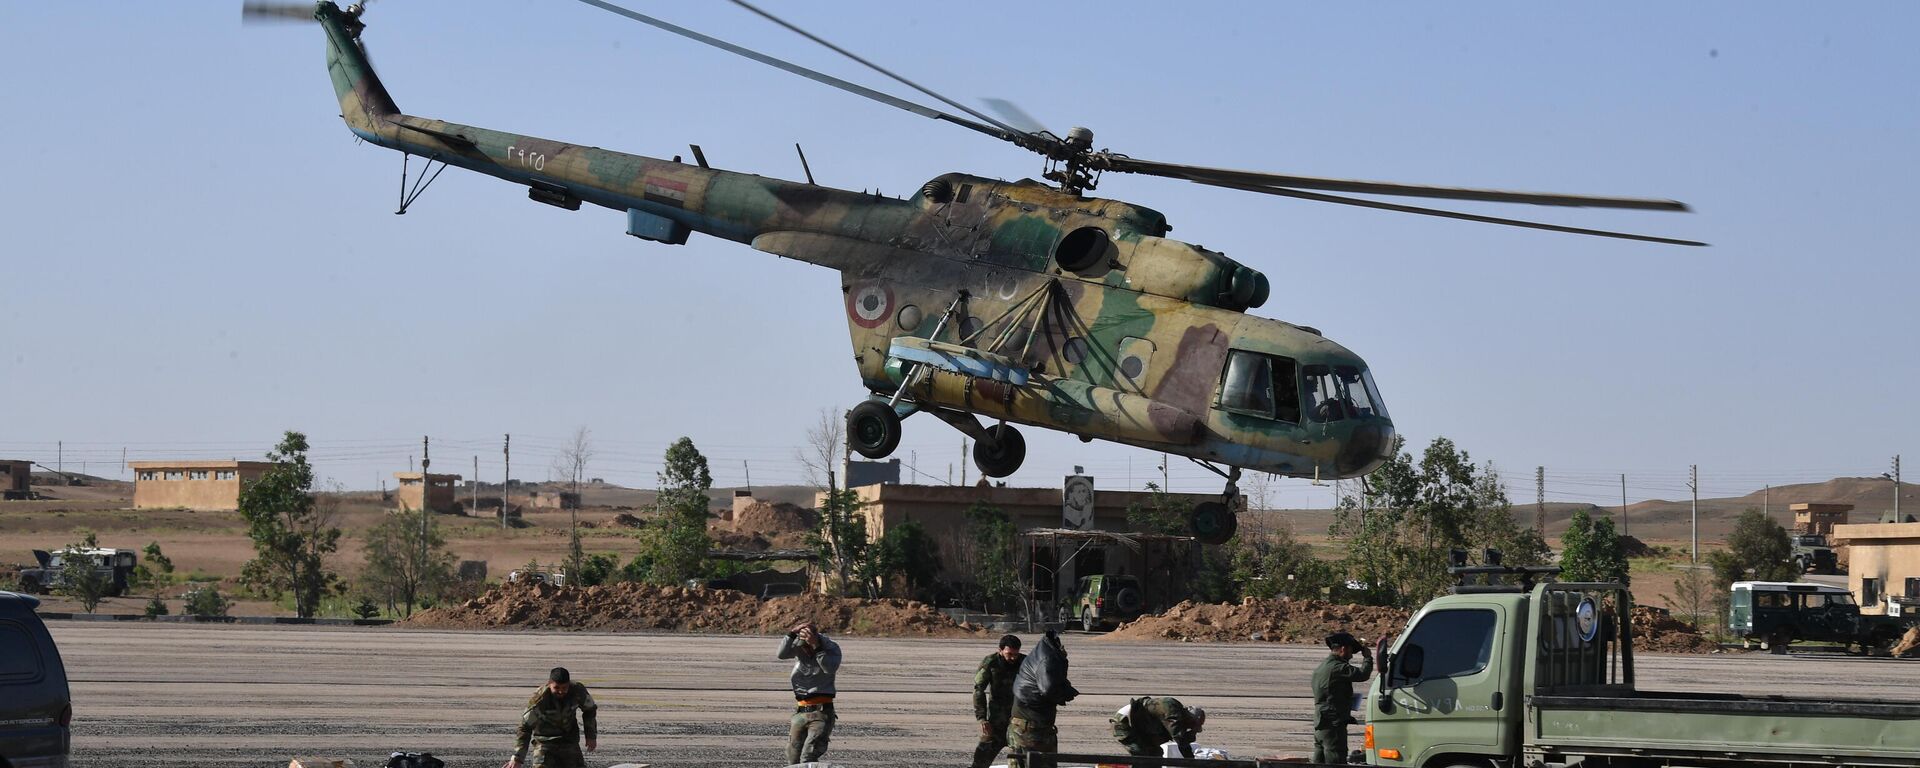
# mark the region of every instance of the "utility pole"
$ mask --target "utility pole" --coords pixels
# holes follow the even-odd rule
[[[415,579],[419,578],[424,571],[428,558],[429,525],[431,513],[430,505],[432,483],[429,476],[430,458],[430,438],[423,435],[422,441],[421,474],[421,496],[420,559],[414,571]]]
[[[472,510],[474,514],[478,514],[478,500],[479,472],[477,455],[473,455],[473,472],[471,476],[472,490]]]
[[[1163,452],[1162,460],[1160,466],[1163,476],[1163,482],[1160,490],[1162,494],[1170,493],[1170,477],[1168,463],[1168,455]]]
[[[1623,536],[1628,534],[1628,523],[1626,474],[1622,473],[1620,476],[1621,490],[1621,497],[1622,501],[1620,514],[1621,532]]]
[[[1766,484],[1763,495],[1763,515],[1770,516],[1770,484]]]
[[[966,486],[968,482],[967,477],[968,447],[967,441],[963,436],[961,449],[960,472],[960,486]]]
[[[745,480],[746,488],[750,498],[752,495],[752,488],[750,466],[747,461],[743,459],[743,469],[745,473]]]
[[[57,441],[56,473],[60,475],[62,485],[65,481],[63,463],[63,441]]]
[[[1698,527],[1698,505],[1699,491],[1697,469],[1697,465],[1690,465],[1688,486],[1692,494],[1691,518],[1692,526],[1692,542],[1690,550],[1693,565],[1698,565],[1698,548],[1699,544]]]
[[[1897,454],[1893,457],[1891,479],[1894,485],[1893,521],[1897,523],[1903,520],[1900,515],[1901,456]]]
[[[1544,488],[1544,466],[1536,466],[1536,531],[1544,542],[1546,519]]]
[[[503,447],[503,459],[504,465],[500,515],[501,527],[506,529],[510,494],[510,432],[504,436]]]

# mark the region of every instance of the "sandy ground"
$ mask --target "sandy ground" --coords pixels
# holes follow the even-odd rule
[[[601,708],[601,739],[592,766],[635,760],[660,766],[779,767],[790,706],[785,665],[773,659],[773,637],[517,632],[444,632],[351,628],[128,625],[51,621],[76,697],[74,764],[101,768],[283,765],[295,755],[332,755],[378,766],[391,750],[431,751],[456,768],[499,765],[509,755],[517,713],[550,666],[563,663],[591,687]],[[1063,750],[1108,752],[1105,717],[1131,695],[1172,695],[1207,706],[1212,717],[1204,742],[1242,755],[1297,754],[1309,748],[1307,678],[1322,652],[1307,646],[1132,644],[1067,637],[1080,698],[1061,712]],[[975,739],[969,701],[971,671],[991,641],[856,639],[842,640],[847,660],[840,675],[840,721],[828,757],[853,766],[962,765]],[[1706,657],[1643,656],[1642,688],[1749,693],[1808,692],[1806,680],[1846,680],[1845,696],[1912,698],[1920,664],[1881,659],[1748,654]]]

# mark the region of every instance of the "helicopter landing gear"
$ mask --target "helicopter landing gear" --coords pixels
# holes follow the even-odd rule
[[[1000,423],[986,428],[986,437],[976,440],[972,450],[974,462],[982,474],[989,477],[1005,477],[1016,471],[1024,461],[1026,450],[1024,438],[1011,424]]]
[[[1189,515],[1189,525],[1194,538],[1201,543],[1211,545],[1222,545],[1232,538],[1237,530],[1237,516],[1236,509],[1239,503],[1239,492],[1237,484],[1241,471],[1239,467],[1230,467],[1225,473],[1210,463],[1196,462],[1222,476],[1227,480],[1222,496],[1224,500],[1217,502],[1203,502],[1195,505]]]
[[[891,455],[899,444],[902,434],[902,422],[895,409],[885,403],[869,400],[860,403],[850,410],[847,417],[847,441],[852,450],[869,459],[880,459]]]

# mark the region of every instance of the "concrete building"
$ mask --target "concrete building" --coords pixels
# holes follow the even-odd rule
[[[866,461],[854,460],[846,462],[843,484],[847,487],[854,488],[879,484],[897,484],[901,482],[902,465],[899,459],[895,458],[884,461]]]
[[[966,564],[970,562],[967,509],[979,502],[1001,509],[1021,534],[1017,540],[1020,578],[1043,603],[1069,596],[1080,576],[1122,574],[1140,577],[1150,607],[1162,608],[1187,597],[1190,571],[1202,546],[1185,537],[1140,536],[1128,545],[1108,539],[1093,541],[1048,536],[1045,532],[1064,527],[1063,489],[896,484],[882,484],[853,488],[862,502],[868,538],[877,541],[891,528],[911,520],[919,523],[939,546],[943,583],[971,582]],[[1098,490],[1094,497],[1091,530],[1131,533],[1126,514],[1130,505],[1152,503],[1151,492]],[[1202,494],[1168,494],[1170,501],[1191,505],[1221,501],[1219,493]]]
[[[19,500],[31,498],[31,462],[27,460],[0,460],[0,500]]]
[[[462,476],[455,474],[425,474],[417,472],[395,472],[394,476],[398,485],[394,498],[399,508],[405,510],[426,509],[436,513],[457,513],[462,511],[457,499],[457,486]]]
[[[531,492],[529,504],[534,509],[576,510],[581,508],[581,494],[571,491],[549,490],[538,490]]]
[[[135,509],[184,508],[199,511],[232,511],[238,509],[238,497],[244,483],[255,480],[272,466],[271,462],[226,460],[222,461],[137,461],[129,463],[136,474],[134,500]]]
[[[1904,616],[1920,609],[1920,522],[1839,525],[1832,535],[1849,546],[1849,586],[1860,605],[1862,613],[1882,614],[1894,609]]]
[[[1849,514],[1854,507],[1850,504],[1810,503],[1794,503],[1788,508],[1793,512],[1795,521],[1795,532],[1803,534],[1815,534],[1831,536],[1836,525],[1846,525],[1849,521]]]

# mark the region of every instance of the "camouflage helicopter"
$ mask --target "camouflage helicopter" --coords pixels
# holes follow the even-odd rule
[[[1213,250],[1171,239],[1165,215],[1140,205],[1088,196],[1104,173],[1136,173],[1270,195],[1499,224],[1681,245],[1698,242],[1475,215],[1327,194],[1333,192],[1509,203],[1684,211],[1686,205],[1667,200],[1501,191],[1306,177],[1164,163],[1093,148],[1092,131],[1079,127],[1057,136],[1009,103],[991,105],[1005,121],[947,99],[740,0],[733,2],[955,109],[964,116],[907,101],[598,0],[589,5],[920,115],[965,127],[1045,156],[1045,183],[949,173],[931,180],[906,200],[838,189],[798,182],[710,168],[696,145],[692,165],[409,115],[399,109],[370,64],[362,43],[364,6],[244,4],[243,18],[313,18],[326,32],[328,69],[347,127],[361,139],[404,154],[427,163],[401,197],[400,214],[449,165],[526,186],[530,200],[576,211],[586,202],[626,213],[626,234],[656,243],[683,244],[696,232],[839,271],[855,364],[869,397],[847,413],[849,447],[868,458],[886,458],[899,444],[904,418],[926,412],[973,439],[973,459],[982,474],[1000,478],[1018,470],[1027,451],[1017,423],[1188,457],[1226,480],[1224,502],[1199,505],[1190,521],[1197,538],[1218,543],[1233,535],[1241,470],[1323,479],[1363,477],[1390,456],[1395,430],[1366,362],[1316,329],[1252,315],[1274,289],[1266,275]]]

